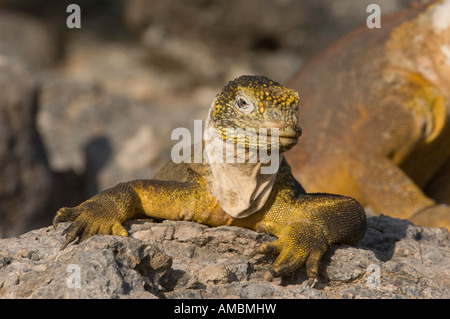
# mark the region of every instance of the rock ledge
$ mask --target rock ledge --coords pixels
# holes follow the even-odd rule
[[[263,275],[275,258],[259,255],[250,260],[246,256],[263,241],[275,240],[272,236],[236,227],[223,227],[213,228],[190,222],[165,221],[161,223],[153,223],[147,220],[136,220],[125,224],[131,237],[107,236],[95,236],[77,245],[71,245],[63,251],[59,251],[68,223],[62,223],[55,231],[51,226],[31,231],[17,238],[0,239],[0,298],[7,298],[450,298],[450,234],[446,229],[415,226],[407,221],[382,216],[369,218],[367,236],[355,247],[335,245],[327,252],[321,263],[319,279],[313,288],[307,286],[303,268],[291,278],[277,279],[272,282],[264,282]]]

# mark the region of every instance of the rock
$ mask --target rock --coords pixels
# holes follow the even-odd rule
[[[198,281],[203,283],[210,284],[219,284],[217,283],[225,284],[230,282],[230,275],[231,273],[229,269],[223,265],[209,265],[211,266],[207,266],[199,271],[198,276],[199,276]]]
[[[186,73],[191,80],[183,83],[196,83],[202,85],[227,81],[237,74],[262,74],[282,82],[288,79],[304,60],[312,57],[315,52],[352,29],[365,22],[368,16],[367,7],[371,3],[379,4],[383,14],[408,7],[410,0],[399,0],[387,2],[370,0],[358,1],[341,0],[331,3],[327,0],[305,1],[279,0],[249,0],[245,1],[231,0],[225,2],[214,0],[208,1],[198,0],[170,5],[156,1],[129,0],[124,3],[123,22],[126,27],[139,37],[141,42],[148,50],[148,55],[152,64],[166,68],[165,76],[175,70],[185,78]]]
[[[141,297],[154,298],[153,293],[156,288],[148,286],[140,272],[141,268],[144,274],[151,273],[156,277],[157,270],[151,268],[149,249],[138,240],[119,238],[94,238],[74,249],[69,249],[60,253],[57,248],[61,243],[57,236],[44,236],[54,232],[49,228],[31,232],[20,237],[19,242],[13,243],[14,239],[4,239],[0,249],[0,254],[6,263],[0,271],[2,272],[0,284],[2,290],[1,297],[6,298],[113,298],[137,294]],[[31,251],[37,258],[30,258]],[[149,284],[157,284],[156,280]]]
[[[5,11],[0,11],[0,43],[10,48],[14,55],[18,56],[34,67],[42,67],[49,66],[56,62],[59,55],[59,49],[56,35],[52,32],[50,27],[41,20],[31,16]]]
[[[68,223],[63,223],[54,230],[50,227],[34,230],[19,237],[0,240],[0,298],[285,298],[450,298],[450,233],[444,228],[427,228],[416,226],[407,221],[382,216],[369,218],[367,236],[355,247],[334,244],[325,255],[321,263],[319,277],[313,288],[307,286],[304,269],[299,269],[294,276],[267,282],[262,278],[274,260],[272,256],[258,255],[252,259],[247,258],[248,254],[263,242],[274,240],[272,236],[237,227],[224,227],[212,228],[192,222],[170,221],[155,223],[148,220],[135,220],[124,223],[131,237],[96,235],[76,245],[69,245],[64,251],[59,251]]]
[[[47,159],[40,137],[37,131],[35,122],[38,106],[37,102],[38,88],[36,79],[25,64],[0,45],[0,181],[0,237],[11,236],[16,236],[28,230],[46,225],[49,221],[50,205],[51,195],[54,185],[53,176],[48,166]]]
[[[45,76],[42,83],[42,92],[39,98],[40,107],[37,124],[45,143],[51,169],[57,172],[71,170],[85,177],[86,191],[85,196],[89,197],[100,191],[114,186],[120,182],[134,179],[151,178],[170,158],[170,150],[177,141],[171,141],[171,132],[178,127],[186,127],[192,131],[193,119],[205,119],[209,107],[178,107],[174,104],[169,108],[148,103],[136,102],[125,96],[110,94],[94,82],[87,81],[83,82],[56,74]]]
[[[98,84],[101,88],[111,94],[127,96],[130,99],[136,101],[151,101],[157,99],[167,98],[178,88],[187,86],[187,82],[191,79],[180,75],[177,79],[174,75],[169,75],[157,69],[157,66],[148,63],[148,52],[139,46],[131,44],[125,46],[121,43],[110,42],[95,38],[91,39],[86,36],[79,35],[78,37],[74,37],[67,45],[67,54],[64,65],[59,71],[72,79],[78,80],[81,82],[89,82]]]

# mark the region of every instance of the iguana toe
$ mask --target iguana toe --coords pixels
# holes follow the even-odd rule
[[[79,238],[80,242],[96,234],[109,235],[115,235],[128,236],[127,232],[121,223],[123,219],[120,205],[116,204],[115,199],[108,194],[101,193],[96,196],[96,201],[89,200],[73,208],[63,208],[58,211],[53,221],[54,228],[60,221],[74,221],[66,231],[66,239],[61,249],[62,250],[70,243]]]
[[[128,233],[121,223],[115,223],[112,227],[112,233],[113,235],[126,236],[124,237],[128,236]]]
[[[76,219],[81,213],[82,212],[76,208],[78,207],[71,208],[67,207],[63,207],[57,212],[53,220],[53,226],[55,230],[56,228],[59,223],[59,222],[72,221],[76,220]]]
[[[69,244],[77,239],[83,232],[86,226],[86,224],[81,220],[77,219],[74,223],[73,222],[67,230],[66,238],[60,250],[64,250],[67,246]]]

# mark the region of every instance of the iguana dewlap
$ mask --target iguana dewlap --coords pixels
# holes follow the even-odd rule
[[[363,25],[336,42],[305,66],[288,82],[289,86],[301,92],[304,105],[300,114],[305,120],[302,126],[305,132],[296,148],[286,156],[293,168],[294,176],[299,179],[308,191],[322,191],[349,195],[379,214],[384,214],[399,218],[411,219],[415,223],[427,226],[444,226],[450,228],[450,0],[436,2],[429,6],[421,6],[381,18],[382,28],[370,29]]]
[[[291,273],[302,264],[306,264],[307,274],[311,283],[316,276],[320,259],[330,245],[334,243],[354,244],[364,236],[366,228],[365,212],[359,203],[352,198],[328,194],[307,194],[291,174],[290,168],[281,153],[288,150],[296,144],[301,132],[298,122],[298,93],[265,77],[255,76],[242,76],[228,83],[216,97],[207,119],[209,134],[200,148],[192,148],[203,151],[218,138],[222,138],[228,148],[234,145],[244,153],[235,152],[243,156],[244,162],[236,161],[215,164],[211,159],[214,151],[197,163],[169,161],[152,180],[139,180],[122,183],[95,196],[76,207],[59,209],[54,220],[55,227],[60,221],[74,221],[70,227],[63,248],[79,237],[81,241],[95,234],[128,235],[121,223],[129,219],[144,216],[162,219],[194,221],[212,226],[231,225],[269,232],[278,237],[277,241],[263,245],[256,253],[274,253],[279,255],[267,276],[281,276]],[[262,173],[269,164],[263,161],[262,151],[255,159],[251,150],[265,151],[276,162],[275,171]],[[260,137],[272,128],[279,134],[273,134],[265,140]],[[220,180],[227,174],[235,174],[224,180]]]

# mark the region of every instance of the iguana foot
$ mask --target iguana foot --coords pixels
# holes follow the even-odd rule
[[[86,201],[78,206],[71,208],[61,208],[57,213],[53,221],[53,225],[55,229],[59,222],[70,221],[74,221],[67,230],[66,239],[61,248],[62,250],[70,243],[79,238],[80,242],[96,234],[129,236],[127,232],[119,220],[108,214],[105,214],[111,207],[106,208],[100,203],[93,201]]]
[[[303,264],[306,264],[306,271],[308,279],[308,285],[312,286],[317,276],[319,263],[323,255],[329,246],[323,226],[320,225],[310,220],[300,220],[302,221],[292,223],[287,226],[283,226],[272,222],[263,222],[259,225],[257,230],[270,233],[278,237],[276,241],[264,244],[250,255],[250,258],[257,254],[279,254],[269,271],[265,274],[264,279],[270,280],[274,277],[281,277],[292,273]]]
[[[59,222],[66,221],[74,221],[67,231],[66,239],[61,249],[62,250],[70,243],[75,241],[78,237],[81,241],[96,234],[129,236],[122,224],[123,222],[133,217],[135,213],[135,208],[138,198],[136,193],[132,186],[128,183],[121,183],[115,187],[104,191],[96,195],[90,199],[73,208],[61,208],[57,213],[53,221],[53,226],[56,227]]]

